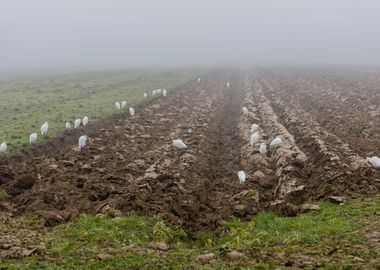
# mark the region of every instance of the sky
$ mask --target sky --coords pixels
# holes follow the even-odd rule
[[[222,66],[231,65],[350,65],[380,65],[380,0],[165,0],[0,0],[0,70],[49,70],[54,69],[97,70],[128,68]]]

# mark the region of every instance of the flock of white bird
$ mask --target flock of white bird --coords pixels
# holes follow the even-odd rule
[[[261,138],[259,130],[259,125],[255,123],[251,125],[250,134],[251,132],[250,141],[250,145],[255,148],[257,143],[258,144]],[[271,142],[269,146],[273,148],[278,147],[282,144],[282,139],[278,137],[275,137]],[[259,146],[258,150],[260,154],[265,155],[268,153],[267,143],[262,142]],[[246,178],[246,175],[244,171],[239,171],[238,174],[239,181],[241,184],[245,182]],[[247,107],[242,107],[242,113],[244,117],[248,117],[249,116],[249,112]]]
[[[251,146],[256,147],[256,144],[259,143],[260,138],[259,125],[254,123],[252,124],[250,132],[252,133],[250,138],[250,142]],[[74,129],[80,128],[81,122],[84,127],[88,125],[90,119],[85,115],[82,120],[79,118],[74,121]],[[376,156],[366,158],[367,162],[377,169],[380,169],[380,158]],[[187,145],[180,139],[176,139],[171,142],[173,146],[179,149],[186,149]],[[259,145],[258,151],[261,155],[266,155],[268,151],[267,144],[263,142]],[[152,96],[161,95],[165,97],[167,96],[167,91],[164,87],[164,89],[156,89],[152,91]],[[270,142],[270,147],[279,147],[282,143],[282,138],[276,137]],[[82,135],[79,139],[79,150],[81,150],[85,147],[87,139],[87,135]],[[114,106],[119,110],[124,109],[128,106],[126,101],[116,101]],[[47,121],[41,126],[40,130],[42,137],[48,133],[49,126]],[[38,134],[33,132],[29,137],[29,144],[34,144],[37,140]],[[240,183],[245,183],[246,175],[244,171],[239,171],[238,176]],[[0,143],[0,153],[7,153],[7,142]],[[242,107],[242,113],[245,117],[249,117],[249,112],[247,107]],[[135,114],[135,111],[133,107],[129,107],[128,111],[132,118]],[[70,121],[65,123],[65,128],[67,131],[71,130],[71,125]],[[227,82],[225,87],[230,88],[230,82]],[[144,98],[148,98],[148,95],[145,91]],[[200,83],[201,79],[198,78],[197,82]]]
[[[89,120],[88,116],[84,116],[82,120],[79,118],[74,121],[74,129],[80,128],[81,123],[84,127],[89,124]],[[85,147],[87,139],[87,135],[81,135],[78,142],[79,146],[79,150],[81,150]],[[167,97],[167,89],[157,89],[152,91],[152,96],[163,94],[161,96]],[[41,136],[45,136],[48,132],[49,128],[48,122],[46,122],[40,127]],[[128,102],[124,101],[119,102],[118,100],[115,104],[116,109],[120,110],[126,108]],[[31,133],[29,136],[29,144],[35,144],[38,137],[38,133]],[[4,142],[0,144],[0,153],[7,153],[7,144],[8,143]],[[72,126],[70,122],[65,122],[65,130],[70,131]],[[135,115],[135,111],[133,107],[129,107],[128,111],[132,117]],[[144,98],[148,98],[148,95],[145,91]]]
[[[165,88],[163,89],[156,89],[152,91],[152,96],[158,95],[162,94],[165,98],[167,94],[167,90]],[[144,93],[144,97],[146,98],[147,97],[147,93]]]
[[[252,134],[250,138],[250,143],[253,147],[254,146],[258,143],[260,139],[259,126],[258,124],[252,124],[251,129],[252,130],[250,130]],[[374,157],[369,157],[365,160],[376,169],[380,169],[380,158],[376,156],[372,156]],[[278,137],[276,137],[271,141],[270,146],[271,147],[277,147],[281,145],[282,143],[282,139]],[[265,155],[266,155],[268,151],[266,143],[261,143],[259,147],[259,153]],[[240,183],[244,183],[246,178],[245,172],[243,171],[239,171],[238,176]],[[249,113],[248,108],[246,107],[242,107],[242,114],[246,117],[248,117]]]

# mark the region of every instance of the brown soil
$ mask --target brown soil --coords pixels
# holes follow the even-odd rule
[[[348,101],[340,102],[326,102],[333,97],[353,100],[357,98],[352,89],[347,91],[336,82],[331,92],[316,93],[307,89],[307,82],[312,75],[300,72],[238,71],[221,70],[205,75],[200,84],[192,80],[170,93],[166,98],[160,97],[135,107],[136,114],[133,118],[126,114],[114,115],[87,127],[65,133],[56,138],[0,159],[0,188],[12,196],[11,207],[2,209],[16,215],[31,212],[43,218],[45,225],[51,226],[74,218],[82,213],[119,215],[124,212],[133,211],[147,215],[158,215],[191,231],[203,229],[215,229],[221,221],[233,216],[245,219],[251,217],[260,210],[270,208],[289,215],[298,213],[300,203],[336,195],[349,195],[378,193],[380,186],[380,173],[369,166],[365,161],[365,157],[380,152],[365,146],[380,145],[379,136],[360,135],[352,144],[352,137],[339,131],[345,126],[345,115],[354,115],[356,122],[369,123],[368,132],[380,130],[378,124],[361,111],[366,106],[373,106],[373,111],[379,110],[378,104],[380,97],[371,105],[356,103],[355,109],[345,105]],[[270,148],[267,156],[258,153],[258,146],[252,147],[249,142],[251,123],[260,124],[261,141],[269,144],[272,139],[278,136],[285,142],[278,148]],[[188,146],[187,150],[174,149],[170,142],[177,138],[182,139]],[[80,152],[77,148],[78,137],[84,134],[89,138],[86,147]],[[330,109],[316,113],[311,106],[315,100]],[[237,175],[238,170],[244,170],[248,176],[245,184],[240,184]],[[241,114],[241,106],[247,106],[250,112],[247,118]],[[227,80],[231,82],[230,88],[225,87]],[[318,81],[318,72],[312,79]],[[306,104],[305,99],[314,100]],[[342,121],[336,122],[338,115]]]

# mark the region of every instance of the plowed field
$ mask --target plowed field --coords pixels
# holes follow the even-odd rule
[[[46,142],[25,149],[0,159],[0,187],[11,196],[11,206],[0,211],[13,212],[13,217],[30,211],[43,218],[48,226],[71,220],[83,213],[104,213],[116,216],[131,211],[147,215],[158,215],[191,231],[214,229],[224,220],[232,216],[247,220],[261,210],[270,209],[288,215],[294,215],[301,211],[303,203],[333,196],[354,196],[358,194],[377,194],[380,188],[380,172],[372,168],[366,161],[365,157],[380,154],[380,125],[378,119],[380,112],[380,80],[370,72],[347,72],[308,70],[277,70],[223,70],[205,74],[200,83],[193,79],[169,93],[167,97],[158,97],[135,107],[136,114],[132,117],[126,113],[112,116],[80,129],[68,132]],[[278,148],[270,148],[267,155],[259,154],[258,145],[250,146],[250,128],[253,123],[259,124],[260,141],[269,144],[274,137],[281,137],[283,142]],[[86,147],[80,152],[77,147],[78,137],[85,134],[89,137]],[[182,139],[188,147],[185,151],[172,147],[172,139]],[[245,170],[247,177],[245,184],[240,184],[237,175],[239,170]],[[242,105],[249,109],[248,117],[241,115]]]

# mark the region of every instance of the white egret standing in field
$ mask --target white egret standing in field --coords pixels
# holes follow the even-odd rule
[[[74,128],[76,129],[80,127],[81,119],[80,120],[79,118],[75,120],[74,124]]]
[[[2,142],[4,143],[1,143],[0,148],[0,153],[6,153],[7,151],[7,146],[6,142]]]
[[[198,78],[197,82],[200,83],[201,79],[202,78]]]
[[[248,108],[246,107],[242,107],[242,111],[243,115],[247,117],[248,115]]]
[[[66,122],[65,124],[65,128],[67,131],[71,130],[71,126],[70,122]]]
[[[81,150],[84,146],[85,148],[87,137],[86,135],[82,135],[79,139],[79,150]]]
[[[173,146],[174,146],[179,149],[186,149],[187,147],[187,146],[183,141],[179,139],[176,139],[172,141]]]
[[[378,169],[380,169],[380,158],[376,156],[372,157],[369,157],[365,160],[368,162],[375,168]]]
[[[29,139],[29,143],[32,144],[36,142],[37,138],[37,133],[32,133],[31,135],[30,133]]]
[[[144,96],[144,98],[147,98],[147,93],[145,91]]]
[[[229,88],[230,86],[230,82],[227,82],[226,86]]]
[[[278,138],[273,139],[270,144],[270,146],[277,146],[281,144],[282,144],[282,139],[277,137]]]
[[[153,90],[152,92],[152,96],[154,96],[156,94],[156,90]]]
[[[135,111],[133,107],[130,107],[129,109],[129,113],[132,117],[133,115],[134,117]]]
[[[267,145],[265,143],[261,143],[259,148],[259,152],[264,155],[268,154],[267,153]]]
[[[115,102],[115,106],[117,110],[118,108],[120,111],[121,107],[121,106],[119,102]]]
[[[165,98],[167,94],[166,88],[165,90],[164,88],[162,93]]]
[[[127,104],[127,102],[126,101],[122,101],[121,106],[121,108],[125,108]]]
[[[254,132],[258,130],[259,126],[258,124],[252,124],[251,128],[251,132]]]
[[[41,127],[40,131],[41,129],[41,135],[45,135],[48,131],[48,122],[45,122]]]
[[[83,119],[82,124],[83,122],[83,126],[86,126],[88,124],[89,120],[87,116],[86,115]]]
[[[243,171],[239,171],[238,174],[238,176],[240,184],[243,184],[245,182],[246,178],[245,172]]]
[[[255,133],[251,135],[250,142],[250,143],[252,146],[256,144],[259,140],[259,132],[255,132]]]

